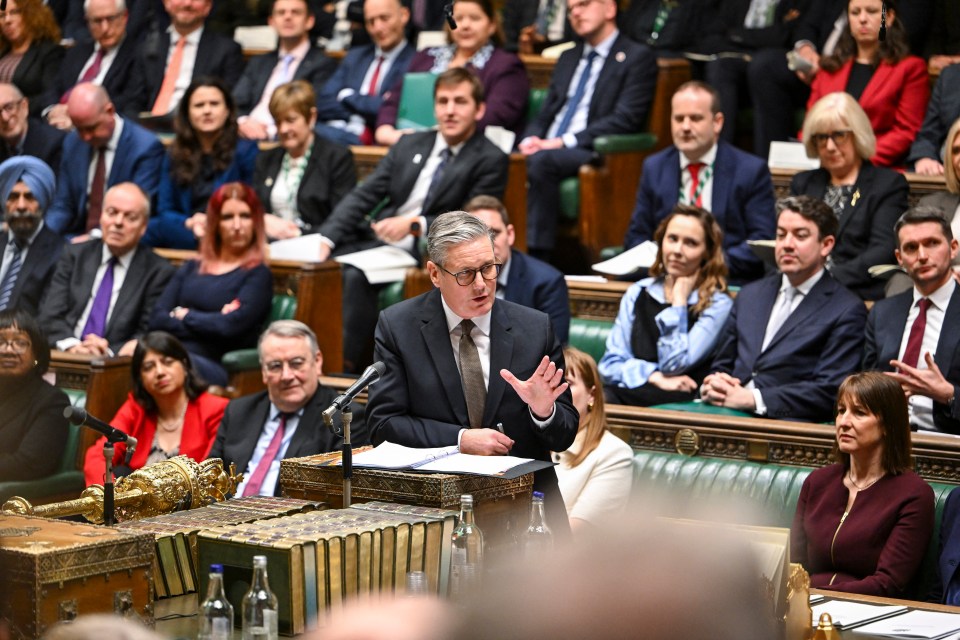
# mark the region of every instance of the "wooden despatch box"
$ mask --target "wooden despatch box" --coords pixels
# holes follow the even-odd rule
[[[115,612],[140,619],[148,625],[153,625],[153,595],[151,574],[154,556],[154,537],[149,534],[123,533],[108,527],[34,517],[2,514],[0,518],[0,567],[5,573],[2,586],[5,608],[0,615],[10,621],[13,638],[37,638],[56,622],[95,612]]]
[[[514,545],[528,524],[533,485],[533,473],[510,479],[486,476],[405,472],[354,467],[351,496],[353,504],[374,500],[454,510],[459,510],[461,493],[473,494],[477,524],[483,532],[486,547],[495,552]],[[281,461],[280,482],[283,495],[296,498],[325,501],[334,508],[342,507],[342,475],[340,466],[329,466],[330,461],[339,459],[339,453],[327,454],[287,459]]]

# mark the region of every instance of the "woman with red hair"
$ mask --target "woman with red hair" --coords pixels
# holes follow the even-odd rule
[[[255,346],[258,334],[270,311],[272,300],[272,275],[264,262],[266,241],[263,208],[253,189],[242,183],[233,182],[220,186],[209,200],[199,259],[186,262],[173,277],[155,306],[150,324],[150,329],[167,331],[182,341],[200,375],[211,384],[227,385],[227,373],[220,364],[221,355],[230,350]]]

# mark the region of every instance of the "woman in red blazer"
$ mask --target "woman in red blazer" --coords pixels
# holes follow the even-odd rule
[[[879,42],[882,0],[849,0],[848,7],[849,30],[841,36],[833,55],[821,58],[819,71],[812,82],[808,110],[822,97],[835,91],[845,91],[853,96],[867,113],[877,139],[876,153],[870,160],[878,166],[896,166],[902,164],[922,124],[930,92],[926,63],[921,58],[910,55],[905,31],[896,17],[894,0],[886,0],[886,40]]]
[[[911,439],[906,398],[897,381],[881,372],[866,372],[849,376],[839,388],[836,412],[836,442],[833,455],[838,463],[815,470],[804,481],[791,530],[791,559],[801,564],[809,574],[812,587],[860,594],[899,598],[909,597],[934,529],[934,496],[932,488],[911,469]]]
[[[138,343],[131,362],[133,389],[111,422],[112,426],[135,437],[139,443],[128,466],[121,467],[127,448],[123,443],[115,445],[113,463],[116,475],[125,475],[146,465],[166,460],[177,455],[185,455],[197,461],[206,459],[213,443],[228,400],[206,392],[206,384],[199,379],[191,364],[188,352],[174,336],[166,332],[154,331],[144,336]],[[86,484],[103,484],[106,465],[101,451],[106,438],[100,438],[86,453],[84,469]]]

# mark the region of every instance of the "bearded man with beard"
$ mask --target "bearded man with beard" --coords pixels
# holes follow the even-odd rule
[[[46,227],[43,222],[43,216],[55,193],[55,178],[52,169],[41,160],[30,156],[15,156],[0,164],[0,198],[4,204],[3,229],[0,233],[0,311],[19,308],[34,316],[38,314],[39,303],[50,282],[64,245],[63,238]]]

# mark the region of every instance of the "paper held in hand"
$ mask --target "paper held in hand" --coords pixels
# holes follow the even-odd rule
[[[440,473],[468,474],[514,478],[544,468],[551,467],[553,463],[539,460],[509,456],[483,456],[460,453],[456,445],[432,448],[412,448],[385,441],[373,449],[356,454],[353,458],[353,465],[357,467]],[[334,464],[341,464],[338,460]]]

